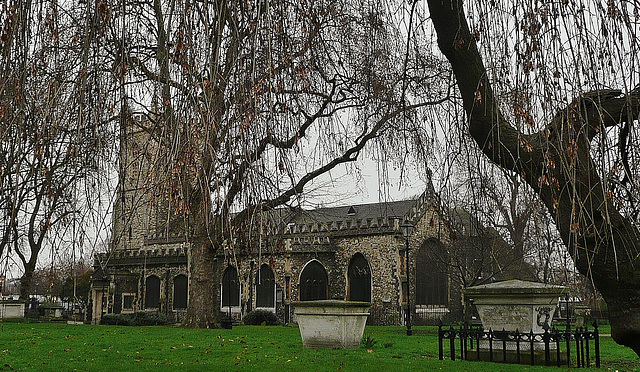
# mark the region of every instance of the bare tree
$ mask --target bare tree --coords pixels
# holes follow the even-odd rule
[[[100,95],[103,81],[98,74],[98,68],[93,62],[93,15],[89,5],[69,2],[63,9],[56,1],[8,1],[1,9],[2,33],[0,48],[3,57],[0,66],[0,211],[2,235],[0,242],[0,255],[16,254],[22,264],[21,297],[26,298],[31,292],[31,280],[41,252],[55,229],[65,229],[79,211],[79,189],[99,167],[101,158],[112,140],[103,120],[108,95]]]
[[[640,277],[636,274],[640,259],[640,243],[638,239],[636,167],[634,161],[639,151],[632,140],[637,134],[636,124],[640,107],[640,89],[631,90],[637,71],[635,62],[626,63],[627,54],[636,55],[638,44],[633,13],[638,11],[637,4],[609,2],[606,7],[590,2],[540,4],[536,2],[519,2],[515,4],[480,3],[472,14],[474,18],[470,28],[461,1],[428,0],[430,16],[434,24],[440,49],[451,63],[463,101],[469,132],[487,157],[504,168],[519,174],[535,191],[552,214],[563,241],[568,248],[579,271],[591,278],[607,303],[614,341],[630,347],[640,356]],[[513,113],[505,114],[505,97],[501,93],[511,76],[518,76],[518,95],[522,97],[540,97],[540,101],[528,100],[512,105]],[[564,93],[577,94],[570,103],[562,103]],[[607,84],[620,85],[628,90],[607,89]],[[495,40],[506,41],[498,48],[493,42],[492,35],[498,35]],[[595,87],[595,91],[583,92],[585,86]],[[492,63],[486,69],[483,59],[489,59]],[[508,58],[513,49],[514,59]],[[567,86],[575,89],[567,92]]]
[[[458,287],[462,288],[489,283],[497,280],[514,279],[531,280],[534,275],[530,272],[531,268],[523,263],[523,257],[520,252],[514,249],[513,244],[508,243],[493,226],[485,224],[476,217],[477,211],[458,208],[450,211],[449,216],[455,235],[445,257],[436,257],[449,274],[451,279]]]
[[[573,261],[569,258],[567,261],[567,251],[554,224],[553,220],[546,209],[543,204],[538,204],[532,216],[531,221],[528,227],[527,242],[528,246],[527,253],[527,259],[532,263],[533,267],[536,271],[536,277],[544,283],[553,283],[562,284],[564,279],[562,274],[570,267],[574,267]]]
[[[424,40],[403,38],[402,26],[393,25],[395,15],[378,1],[300,1],[252,2],[238,1],[182,2],[155,0],[151,2],[130,4],[123,2],[105,9],[105,33],[112,42],[108,47],[113,63],[112,76],[120,82],[123,101],[120,118],[124,129],[131,121],[129,115],[144,115],[138,129],[153,138],[153,178],[146,187],[152,189],[158,204],[170,203],[164,224],[171,227],[179,223],[191,244],[189,302],[185,326],[207,327],[215,325],[213,258],[222,247],[233,244],[255,214],[283,205],[300,203],[303,190],[312,180],[343,164],[353,163],[364,150],[367,143],[375,140],[394,148],[422,151],[421,142],[411,139],[423,134],[416,120],[425,107],[447,100],[449,93],[448,73],[440,64],[421,52]]]

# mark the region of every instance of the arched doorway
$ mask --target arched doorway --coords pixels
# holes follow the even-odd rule
[[[365,257],[360,253],[356,253],[352,258],[348,270],[348,288],[349,300],[354,301],[358,301],[371,302],[371,269]]]
[[[275,277],[273,271],[267,264],[263,264],[260,268],[258,275],[256,286],[256,307],[263,308],[275,308]]]
[[[160,296],[160,278],[154,275],[152,275],[146,278],[145,287],[145,309],[155,309],[159,308]]]
[[[299,297],[301,301],[324,300],[328,298],[328,277],[324,266],[316,260],[311,260],[304,268],[300,276],[300,290]]]

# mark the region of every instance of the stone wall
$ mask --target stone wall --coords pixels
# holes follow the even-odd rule
[[[371,300],[374,307],[375,321],[369,322],[383,325],[389,322],[396,324],[400,320],[401,286],[399,252],[405,240],[397,235],[384,235],[378,236],[355,237],[343,239],[337,242],[338,252],[336,259],[342,279],[341,283],[346,292],[342,299],[348,299],[347,295],[349,290],[347,283],[348,268],[352,258],[356,253],[361,253],[369,264],[371,271]]]
[[[104,307],[105,312],[109,313],[116,312],[122,305],[122,293],[131,293],[135,295],[133,312],[147,310],[158,311],[166,315],[171,320],[177,321],[181,319],[184,310],[173,310],[173,281],[176,276],[182,274],[189,278],[187,254],[190,248],[184,243],[170,243],[166,244],[145,245],[139,249],[115,250],[109,254],[101,254],[96,256],[94,279],[94,291],[92,291],[92,302]],[[148,309],[145,303],[145,289],[146,278],[152,275],[157,276],[160,280],[160,308]],[[94,309],[93,316],[98,323],[102,309]],[[96,297],[101,296],[105,290],[106,301],[103,305],[103,300]],[[97,287],[102,287],[96,292]]]
[[[276,252],[263,256],[261,261],[256,255],[237,255],[230,260],[231,264],[237,267],[240,281],[242,286],[241,311],[245,313],[256,308],[256,298],[255,285],[257,273],[262,264],[267,263],[273,270],[278,289],[283,291],[282,301],[276,304],[276,314],[284,321],[291,320],[292,309],[288,306],[290,302],[299,300],[299,288],[300,275],[307,264],[314,259],[320,262],[326,270],[328,278],[328,299],[349,299],[348,275],[349,264],[356,253],[361,253],[369,263],[372,281],[371,290],[373,324],[399,324],[404,322],[403,307],[407,300],[402,297],[402,282],[407,280],[404,270],[404,261],[405,241],[396,225],[379,233],[362,234],[361,229],[336,237],[317,235],[323,231],[330,232],[330,228],[324,229],[320,225],[316,228],[310,225],[304,229],[297,227],[293,238],[287,239],[285,252]],[[420,215],[413,215],[417,218],[410,241],[411,283],[411,294],[415,292],[415,261],[411,253],[417,251],[425,239],[436,239],[444,244],[448,244],[450,240],[450,229],[433,204],[422,208]],[[215,273],[220,289],[224,271],[228,263],[226,257],[220,256],[217,261]],[[216,295],[216,303],[221,303],[219,291]]]
[[[276,303],[275,312],[282,321],[292,320],[290,302],[299,300],[300,276],[306,265],[313,260],[320,262],[328,273],[328,299],[349,299],[348,269],[352,258],[358,253],[362,254],[369,264],[371,275],[372,324],[399,324],[403,322],[406,303],[402,290],[402,283],[406,281],[406,273],[404,265],[405,241],[399,230],[400,218],[381,220],[380,225],[374,220],[364,223],[334,224],[300,227],[290,227],[295,234],[282,235],[284,249],[272,250],[258,254],[238,254],[232,257],[218,256],[215,262],[214,274],[217,279],[217,289],[221,288],[224,271],[229,263],[237,268],[241,287],[241,306],[232,309],[239,320],[246,312],[256,308],[256,284],[259,268],[266,263],[273,270],[277,289],[282,295]],[[140,249],[117,249],[111,259],[110,266],[112,270],[126,272],[138,278],[136,310],[144,310],[145,281],[148,276],[154,275],[160,278],[160,307],[156,310],[180,318],[180,311],[173,311],[173,278],[180,273],[189,276],[185,246],[178,242],[172,243],[171,237],[141,235],[136,241]],[[412,297],[415,293],[415,254],[426,239],[435,239],[446,245],[450,242],[450,229],[434,203],[427,203],[420,208],[415,208],[409,211],[415,225],[410,240],[410,285]],[[220,293],[219,289],[213,295],[216,306],[222,313]],[[174,256],[181,257],[181,260],[169,260]],[[342,225],[350,227],[340,230]]]

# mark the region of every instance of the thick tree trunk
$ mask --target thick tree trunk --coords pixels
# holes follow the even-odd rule
[[[24,268],[24,272],[20,279],[20,294],[19,298],[22,300],[28,300],[32,290],[33,280],[33,276],[35,269],[35,263],[27,262]]]
[[[216,223],[211,223],[211,201],[207,193],[200,190],[207,188],[201,187],[191,193],[191,210],[195,212],[189,219],[191,226],[191,234],[193,238],[188,256],[190,272],[189,291],[189,301],[186,315],[181,325],[192,328],[218,328],[216,319],[217,309],[216,297],[217,281],[214,275],[214,267],[215,249],[222,239],[220,239]]]
[[[182,324],[183,326],[193,328],[218,328],[216,320],[217,308],[215,299],[217,289],[215,284],[216,282],[214,275],[214,251],[207,241],[200,240],[192,243],[189,256],[190,266],[189,301],[187,312]]]
[[[545,130],[533,135],[524,135],[507,123],[498,108],[480,55],[465,18],[461,0],[428,0],[430,12],[438,37],[439,47],[451,64],[464,101],[464,107],[469,119],[469,131],[484,153],[494,162],[521,175],[540,196],[554,218],[561,235],[580,272],[591,278],[607,303],[614,341],[632,348],[640,356],[640,235],[636,226],[618,212],[595,168],[589,153],[590,141],[602,126],[616,125],[623,120],[633,120],[625,114],[630,112],[637,120],[640,91],[621,98],[620,92],[607,91],[579,98],[558,114]]]

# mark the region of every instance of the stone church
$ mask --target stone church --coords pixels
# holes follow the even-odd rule
[[[460,311],[459,291],[455,290],[445,272],[432,264],[434,252],[446,252],[455,234],[445,216],[437,195],[430,185],[417,197],[409,200],[313,209],[283,208],[260,215],[267,227],[253,233],[253,238],[245,240],[245,246],[219,250],[214,269],[219,290],[211,294],[219,305],[220,316],[231,316],[238,320],[252,310],[261,309],[274,312],[282,322],[294,321],[291,302],[320,299],[343,299],[372,302],[370,324],[403,324],[408,296],[416,319],[433,320]],[[121,144],[118,197],[114,207],[112,241],[108,251],[95,255],[91,296],[93,321],[98,322],[103,314],[132,313],[138,311],[159,311],[175,322],[182,320],[189,302],[188,289],[190,284],[189,263],[190,247],[181,234],[162,227],[158,218],[163,208],[149,202],[147,181],[153,146],[144,130],[131,126]],[[406,241],[399,228],[405,220],[414,225],[409,240],[409,263],[405,262]]]

